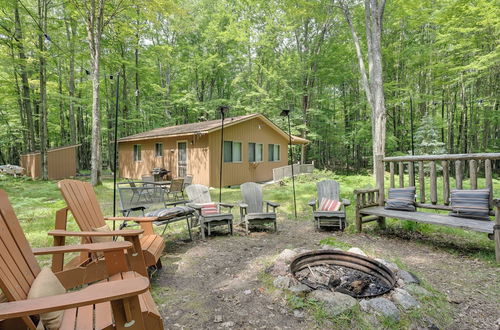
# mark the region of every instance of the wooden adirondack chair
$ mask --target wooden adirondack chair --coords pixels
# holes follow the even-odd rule
[[[256,225],[268,223],[273,223],[274,225],[275,232],[277,232],[277,223],[276,208],[280,206],[280,204],[268,201],[263,201],[263,195],[261,186],[253,182],[248,182],[241,185],[240,188],[243,202],[239,203],[241,220],[245,225],[247,235],[249,231],[249,225]],[[266,212],[263,212],[263,208],[264,202],[266,205]],[[272,212],[269,212],[270,205],[272,208]]]
[[[54,236],[54,241],[55,245],[60,245],[64,244],[63,238],[65,234],[59,230],[66,230],[67,216],[67,211],[70,210],[78,225],[84,242],[91,243],[91,236],[123,236],[125,240],[130,240],[138,250],[142,250],[143,254],[138,254],[127,256],[134,268],[138,270],[143,267],[141,274],[145,275],[146,270],[146,266],[153,266],[161,269],[161,263],[160,258],[165,247],[165,240],[154,232],[152,222],[158,219],[155,217],[104,217],[94,191],[90,183],[74,180],[65,180],[59,181],[58,186],[67,204],[67,208],[62,209],[58,211],[56,221],[56,230],[48,233]],[[140,239],[134,231],[126,230],[120,230],[104,233],[93,231],[93,228],[98,228],[105,225],[105,220],[118,221],[134,221],[139,223],[144,232]],[[74,237],[76,233],[71,233]],[[105,235],[96,235],[96,233],[101,234]]]
[[[193,184],[186,187],[185,190],[188,196],[189,202],[187,205],[193,208],[197,211],[197,219],[200,226],[202,238],[205,239],[205,230],[206,228],[210,237],[212,227],[223,225],[227,225],[231,235],[233,234],[233,216],[231,211],[234,205],[225,203],[218,203],[212,202],[208,187],[198,184]],[[213,214],[203,214],[202,210],[203,206],[209,204],[215,204],[218,212]],[[228,213],[223,213],[222,208],[228,208]]]
[[[87,244],[36,249],[32,250],[23,232],[5,191],[0,190],[0,288],[7,302],[0,303],[0,329],[35,329],[37,325],[34,320],[38,318],[37,314],[55,311],[64,310],[61,329],[163,329],[163,323],[149,291],[149,283],[148,279],[128,269],[124,250],[134,248],[130,242],[118,242]],[[34,255],[70,253],[80,251],[91,253],[102,252],[108,261],[106,269],[108,276],[105,281],[90,285],[80,290],[59,295],[33,299],[27,299],[32,284],[41,269]],[[66,289],[73,289],[74,286],[67,284],[76,280],[69,278],[73,275],[72,270],[55,273]],[[86,276],[82,276],[78,285],[87,284]]]
[[[318,230],[322,227],[330,227],[337,228],[341,230],[344,230],[346,226],[346,216],[345,207],[350,205],[350,201],[347,199],[340,199],[340,187],[338,182],[333,180],[324,180],[317,183],[317,189],[318,199],[313,198],[307,204],[313,208],[313,216]],[[337,211],[322,211],[317,209],[323,198],[333,199],[342,202],[341,208]]]

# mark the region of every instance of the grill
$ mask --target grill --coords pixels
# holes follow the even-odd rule
[[[392,271],[379,262],[368,257],[348,252],[337,250],[318,250],[300,254],[294,258],[290,266],[291,273],[300,282],[314,289],[325,289],[348,294],[356,298],[364,298],[378,296],[386,293],[393,289],[396,282],[396,278]]]
[[[161,181],[165,179],[165,177],[172,171],[167,170],[164,168],[153,168],[152,172],[151,170],[151,175],[153,175],[154,179],[154,181]]]

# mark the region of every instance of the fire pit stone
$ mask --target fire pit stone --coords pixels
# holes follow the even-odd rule
[[[394,292],[392,295],[392,299],[395,303],[399,305],[405,310],[411,309],[412,308],[416,308],[420,307],[418,301],[405,290],[400,288],[396,288],[395,287]]]
[[[366,312],[373,312],[380,315],[394,319],[395,321],[399,321],[400,317],[400,314],[398,309],[394,303],[388,299],[383,297],[377,297],[372,299],[365,299],[361,300],[360,305],[362,310]]]
[[[349,249],[348,248],[347,252],[355,253],[363,256],[367,256],[365,252],[360,249],[356,247],[354,247]]]
[[[333,292],[324,290],[313,290],[308,296],[308,298],[324,303],[326,310],[333,316],[341,314],[349,310],[358,304],[357,300],[349,295],[337,292]]]

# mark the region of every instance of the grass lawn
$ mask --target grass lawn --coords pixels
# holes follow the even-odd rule
[[[29,241],[33,247],[52,246],[52,238],[47,235],[47,231],[54,228],[55,211],[65,206],[55,181],[35,181],[25,178],[14,178],[0,175],[0,189],[6,190]],[[415,239],[424,244],[432,244],[451,252],[477,257],[491,263],[494,263],[494,243],[484,234],[447,227],[436,226],[405,221],[389,220],[387,228],[383,233],[378,230],[375,225],[367,225],[364,230],[376,234],[394,235],[406,239]],[[375,182],[370,175],[340,175],[325,171],[316,171],[312,174],[296,177],[296,190],[298,221],[311,226],[311,209],[306,203],[316,195],[315,183],[327,178],[339,181],[341,186],[341,192],[342,198],[349,198],[353,205],[347,208],[347,214],[350,225],[347,229],[347,233],[354,233],[354,189],[373,187]],[[278,210],[281,218],[293,220],[293,200],[291,179],[286,179],[282,185],[276,184],[267,185],[264,189],[264,199],[277,202],[282,205]],[[105,215],[112,215],[113,184],[111,179],[104,179],[103,185],[95,188],[97,194]],[[167,229],[167,240],[187,236],[184,223],[179,222]],[[241,199],[240,192],[238,188],[226,188],[222,190],[223,202],[236,202]],[[494,179],[495,197],[500,197],[500,180]],[[213,200],[218,200],[218,189],[211,190]],[[70,219],[68,229],[77,230],[76,224]],[[236,222],[239,222],[239,210],[234,208]],[[479,179],[478,187],[484,187],[484,179]],[[464,182],[464,188],[467,188],[468,182]],[[438,191],[438,196],[442,196],[442,192]],[[442,187],[438,181],[438,188]],[[449,183],[454,186],[453,180]]]

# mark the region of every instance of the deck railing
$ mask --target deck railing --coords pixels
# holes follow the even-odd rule
[[[291,177],[292,175],[292,169],[290,165],[286,166],[285,166],[273,169],[273,181],[278,181],[283,179],[287,177]],[[294,164],[293,166],[293,170],[294,176],[304,173],[312,173],[314,169],[314,164]]]

